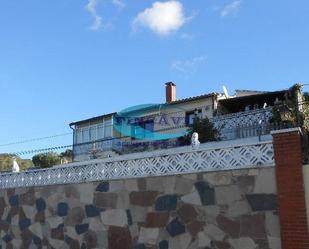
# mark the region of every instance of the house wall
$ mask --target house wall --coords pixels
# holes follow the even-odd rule
[[[166,134],[169,139],[169,135],[177,133],[180,134],[187,130],[186,123],[186,111],[193,111],[197,108],[203,109],[202,110],[203,117],[207,117],[211,118],[213,114],[213,107],[212,98],[204,98],[206,99],[182,103],[177,104],[165,105],[160,110],[153,110],[143,113],[144,117],[154,118],[154,125],[153,129],[156,134],[152,137],[151,135],[142,139],[137,139],[129,137],[125,137],[119,132],[114,130],[114,136],[120,138],[122,142],[125,142],[132,145],[127,150],[134,151],[135,149],[134,144],[139,144],[142,142],[151,141],[158,139],[166,139]],[[136,151],[140,150],[137,146]]]
[[[212,97],[204,99],[176,104],[166,105],[161,111],[158,118],[157,117],[157,122],[154,127],[155,131],[174,127],[173,123],[171,119],[172,117],[176,117],[183,118],[182,123],[184,126],[184,120],[186,112],[195,110],[197,108],[201,108],[202,110],[203,117],[207,117],[209,118],[213,117],[213,102]],[[103,118],[102,119],[98,119],[91,121],[89,121],[76,125],[76,129],[86,128],[92,125],[97,125],[103,122]],[[158,123],[158,119],[165,114],[168,120],[169,125],[164,125],[164,122]],[[144,116],[154,115],[158,115],[158,111],[150,111],[144,113]],[[113,132],[115,137],[122,137],[122,134],[114,129]],[[104,119],[105,120],[111,120],[111,117],[104,118]]]
[[[225,171],[129,179],[90,183],[9,189],[1,189],[0,194],[0,224],[2,248],[103,248],[114,249],[153,248],[168,249],[219,248],[248,249],[263,248],[280,249],[280,237],[277,207],[277,197],[275,173],[274,167],[243,170],[229,170]]]
[[[197,108],[202,108],[203,117],[205,117],[212,118],[214,109],[213,110],[214,105],[212,96],[207,98],[198,100],[188,102],[178,103],[180,104],[170,105],[184,110],[185,111],[191,111]]]
[[[212,97],[188,102],[182,102],[184,103],[166,105],[161,111],[161,113],[157,116],[156,121],[154,127],[154,131],[157,131],[163,134],[175,133],[182,132],[187,130],[186,123],[186,112],[190,111],[194,111],[196,109],[202,109],[202,117],[205,118],[205,117],[212,118],[213,116],[213,102]],[[177,119],[181,120],[177,123]],[[167,123],[164,123],[166,119]],[[164,120],[162,119],[164,116]]]

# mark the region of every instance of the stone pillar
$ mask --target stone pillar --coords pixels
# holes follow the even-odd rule
[[[282,249],[309,249],[309,238],[307,222],[304,185],[302,167],[301,132],[299,128],[281,130],[272,132],[274,148],[274,152],[276,171],[278,198],[278,205],[279,209],[281,233],[282,245]]]

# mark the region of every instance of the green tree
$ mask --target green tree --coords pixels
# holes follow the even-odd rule
[[[61,155],[59,156],[63,157],[67,158],[69,158],[67,159],[72,158],[73,153],[71,149],[68,149],[63,152],[59,154]]]
[[[303,95],[303,101],[302,105],[303,111],[303,127],[305,128],[306,132],[309,132],[309,93],[307,92],[306,91]]]
[[[46,153],[41,153],[34,156],[33,156],[32,160],[33,164],[37,167],[44,168],[52,167],[54,165],[60,164],[61,162],[61,157],[56,153],[52,152],[48,152]]]
[[[65,152],[60,153],[60,156],[62,160],[62,164],[64,162],[68,163],[73,161],[73,153],[71,149],[68,149],[64,151]]]
[[[303,126],[304,116],[303,118],[304,113],[300,113],[298,104],[299,105],[298,101],[302,101],[306,98],[306,94],[302,95],[302,100],[299,100],[299,99],[301,92],[301,85],[299,84],[295,84],[285,93],[285,97],[284,100],[276,101],[274,106],[272,110],[273,115],[271,119],[270,118],[270,123],[273,123],[279,127],[277,128],[284,128],[295,127],[299,126],[299,127]]]
[[[23,159],[16,155],[8,154],[0,154],[0,171],[11,171],[13,162],[13,158],[14,156],[16,160],[19,165],[21,170],[25,170],[28,168],[33,166],[32,161],[29,159]]]
[[[191,141],[191,137],[194,132],[197,132],[199,136],[199,140],[202,144],[203,143],[211,141],[218,141],[219,139],[219,132],[218,130],[214,128],[213,124],[211,123],[207,117],[201,119],[197,117],[195,118],[194,119],[193,124],[188,134],[180,139],[187,144],[189,144]]]

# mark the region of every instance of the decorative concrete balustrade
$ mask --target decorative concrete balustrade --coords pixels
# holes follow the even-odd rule
[[[273,151],[273,146],[271,142],[240,143],[238,140],[231,142],[218,142],[203,144],[197,149],[194,149],[190,146],[150,152],[138,153],[110,158],[86,161],[78,163],[67,164],[66,166],[56,166],[52,168],[34,170],[18,173],[5,173],[0,175],[0,188],[9,188],[29,186],[37,186],[74,183],[116,179],[135,178],[151,176],[155,176],[183,174],[201,172],[261,167],[274,166]]]
[[[264,109],[251,110],[242,112],[233,113],[224,115],[217,116],[211,119],[211,120],[214,124],[216,128],[228,129],[232,129],[243,126],[250,126],[259,124],[259,122],[268,123],[271,117],[273,116],[272,111],[272,107],[268,107]]]
[[[231,140],[239,138],[252,137],[254,136],[270,134],[270,130],[274,129],[271,127],[269,122],[273,115],[272,112],[272,106],[264,109],[250,110],[248,111],[229,114],[217,116],[210,120],[214,125],[215,128],[219,131],[221,140]]]

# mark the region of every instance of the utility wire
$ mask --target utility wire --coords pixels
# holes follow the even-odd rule
[[[6,153],[4,154],[17,155],[22,155],[38,153],[53,151],[57,150],[64,149],[72,148],[72,145],[63,145],[61,146],[52,147],[48,148],[36,149],[24,151],[15,152],[11,153]]]
[[[72,135],[72,132],[68,132],[70,133],[65,133],[53,135],[51,136],[41,137],[29,139],[22,140],[14,142],[7,143],[3,144],[0,144],[0,147],[8,146],[13,145],[26,143],[38,141],[54,138],[59,137],[70,135]]]

